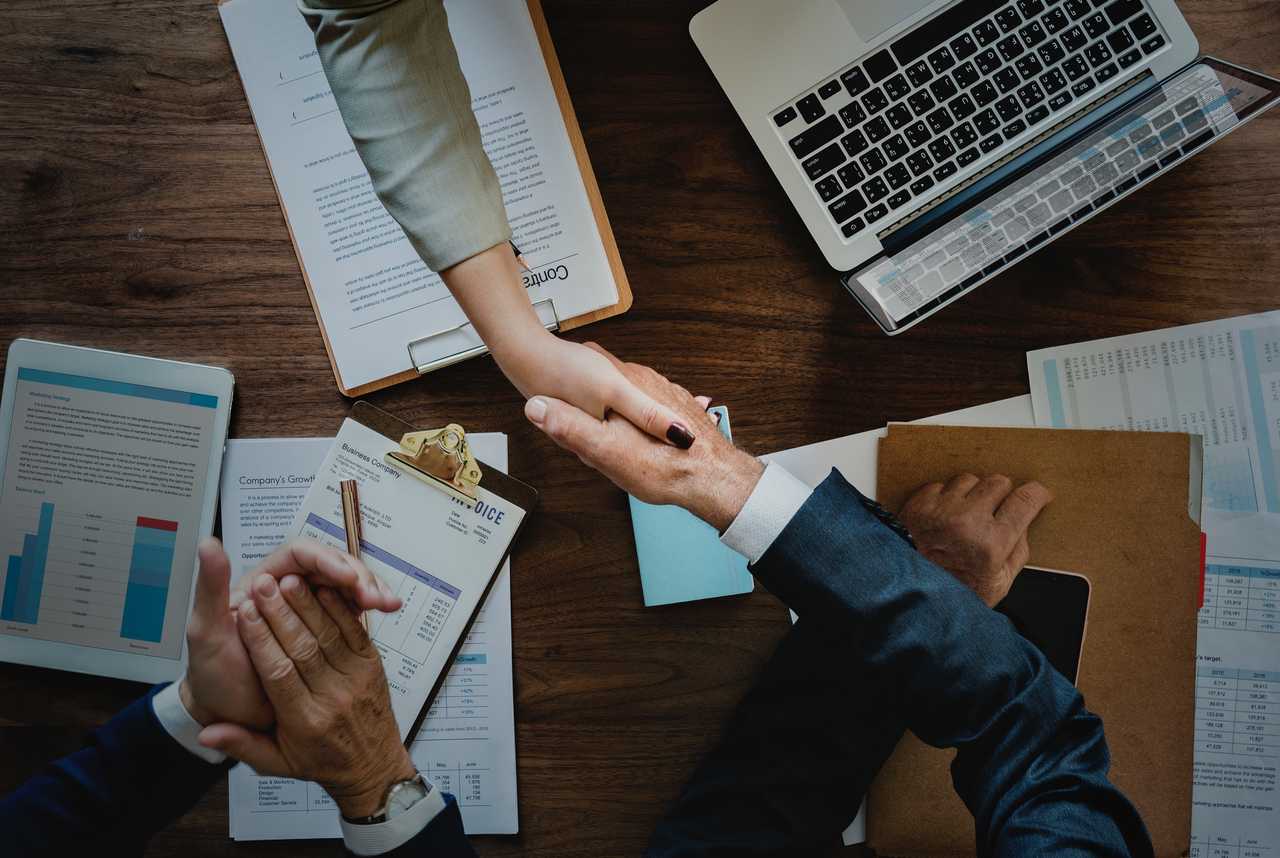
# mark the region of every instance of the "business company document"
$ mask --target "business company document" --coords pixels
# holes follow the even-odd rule
[[[1036,351],[1027,354],[1036,423],[1043,426],[1191,432],[1204,436],[1204,528],[1207,540],[1203,604],[1198,619],[1195,775],[1192,858],[1259,858],[1280,853],[1280,529],[1280,312],[1271,312]]]
[[[440,789],[456,797],[468,834],[510,834],[518,831],[511,623],[510,562],[503,566],[409,749],[416,766]],[[223,470],[222,528],[235,579],[253,568],[266,555],[299,532],[295,523],[317,474],[326,472],[326,456],[335,445],[333,439],[294,439],[230,440]],[[229,775],[230,835],[237,840],[341,837],[336,805],[316,783],[260,775],[240,764]],[[421,595],[434,592],[407,573],[395,572],[380,561],[390,556],[385,551],[365,553],[366,562],[389,584],[399,576],[406,605],[394,616],[371,615],[371,629],[390,677],[415,665],[414,643],[421,644],[436,621],[415,622],[414,617],[436,617]],[[403,731],[408,729],[428,691],[401,674],[393,685],[393,697],[402,691],[396,713]],[[507,464],[506,436],[498,432],[468,435],[474,454],[488,465],[505,471]],[[368,520],[376,494],[361,480],[362,507]],[[323,526],[318,532],[334,545],[338,543]],[[344,466],[332,461],[327,472],[332,476]],[[334,513],[320,504],[324,521]],[[366,529],[366,541],[378,539]],[[334,522],[341,528],[340,510]]]
[[[218,7],[341,386],[354,390],[481,343],[469,326],[442,337],[432,336],[466,323],[466,318],[439,278],[425,267],[396,222],[379,201],[341,117],[318,58],[313,36],[293,0],[232,0]],[[561,321],[616,304],[620,297],[527,5],[523,0],[465,0],[446,3],[450,28],[472,95],[484,146],[498,174],[514,240],[531,267],[522,277],[532,302],[550,298]],[[410,357],[409,342],[430,337]]]

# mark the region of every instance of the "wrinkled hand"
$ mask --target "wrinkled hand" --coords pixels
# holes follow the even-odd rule
[[[764,467],[753,457],[737,449],[717,431],[706,411],[708,400],[695,397],[648,367],[620,362],[603,349],[590,343],[586,349],[606,362],[640,392],[677,416],[682,425],[697,428],[697,440],[685,451],[663,443],[646,434],[623,413],[611,412],[604,420],[566,402],[547,396],[535,396],[526,403],[526,416],[556,442],[636,498],[649,503],[680,505],[722,531],[733,521],[759,479]]]
[[[200,732],[200,742],[248,764],[259,773],[315,781],[328,791],[345,817],[354,818],[374,814],[392,784],[412,778],[415,772],[392,712],[388,687],[379,654],[359,620],[357,612],[328,587],[313,591],[303,579],[289,574],[277,582],[271,575],[256,575],[249,595],[237,612],[238,630],[275,713],[275,729],[269,733],[251,730],[234,723],[217,723]]]
[[[223,720],[262,729],[273,724],[274,714],[237,629],[236,612],[245,597],[242,588],[230,593],[230,561],[217,539],[204,539],[198,547],[199,567],[196,580],[194,606],[187,630],[188,670],[179,687],[179,696],[188,711],[202,726]],[[312,585],[336,588],[361,608],[389,611],[399,610],[400,601],[361,563],[342,552],[310,540],[298,540],[281,547],[259,565],[257,572],[277,580],[288,575],[305,577]]]
[[[946,484],[932,483],[921,488],[907,501],[899,515],[925,557],[948,571],[977,594],[989,606],[993,607],[1005,597],[1017,575],[1030,559],[1027,529],[1053,497],[1050,491],[1037,482],[1029,482],[1015,488],[1008,476],[996,475],[980,478],[971,474],[960,474]]]

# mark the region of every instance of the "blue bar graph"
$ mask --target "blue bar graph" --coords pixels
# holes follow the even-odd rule
[[[159,642],[162,636],[167,596],[174,557],[178,522],[138,517],[136,526],[121,626],[121,636],[130,639]]]
[[[3,598],[0,602],[0,620],[5,620],[33,624],[37,622],[44,575],[48,556],[54,508],[53,503],[42,503],[40,510],[37,534],[24,534],[22,555],[9,555],[7,563]]]

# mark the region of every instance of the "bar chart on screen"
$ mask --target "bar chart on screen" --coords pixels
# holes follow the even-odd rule
[[[6,631],[23,630],[33,637],[72,641],[86,645],[133,650],[161,642],[179,529],[177,522],[160,518],[78,508],[63,502],[39,501],[14,507],[14,517],[0,526],[0,549],[5,560],[0,602],[0,620]]]

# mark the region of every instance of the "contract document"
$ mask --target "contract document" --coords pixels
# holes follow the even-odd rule
[[[341,389],[350,395],[414,376],[416,366],[428,366],[482,345],[440,279],[423,264],[397,223],[378,200],[337,107],[319,61],[313,35],[293,0],[229,0],[218,7]],[[580,164],[525,0],[467,0],[446,3],[450,28],[473,99],[484,146],[498,174],[514,240],[532,269],[521,276],[542,320],[568,320],[624,302],[605,246],[614,247],[602,209],[598,220],[584,183],[585,151]]]
[[[1203,606],[1198,616],[1196,748],[1192,858],[1260,858],[1280,853],[1280,800],[1276,788],[1280,769],[1280,312],[1272,312],[1030,352],[1027,360],[1037,424],[1043,426],[1192,432],[1204,435],[1204,528],[1207,540]]]
[[[518,832],[512,657],[510,572],[508,562],[501,571],[409,749],[415,764],[439,789],[456,796],[468,834],[509,834]],[[229,440],[222,477],[222,530],[236,580],[293,535],[291,527],[334,439],[297,439]],[[229,774],[230,835],[237,840],[341,837],[336,806],[317,784],[259,775],[242,764]],[[507,467],[506,436],[499,433],[469,434],[468,440],[478,458],[501,471]]]

